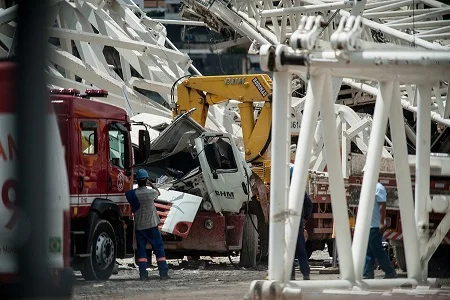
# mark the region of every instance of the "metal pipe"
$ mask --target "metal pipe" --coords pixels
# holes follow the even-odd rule
[[[288,207],[290,213],[288,221],[286,225],[286,243],[284,271],[284,278],[285,282],[289,280],[292,266],[294,259],[294,255],[296,243],[300,222],[300,218],[304,201],[304,195],[307,177],[306,175],[308,170],[311,156],[311,152],[318,115],[319,105],[319,100],[322,96],[323,88],[324,76],[313,75],[310,79],[307,89],[305,104],[303,115],[300,128],[296,154],[295,153],[294,169],[291,181],[295,183],[291,185],[289,194]]]
[[[447,234],[450,229],[450,211],[447,211],[444,217],[440,222],[438,226],[428,241],[428,246],[421,258],[421,262],[423,263],[429,260],[441,243],[443,239]]]
[[[197,26],[207,26],[204,22],[200,21],[194,21],[178,20],[160,19],[158,19],[157,22],[163,24],[174,25],[178,25]]]
[[[394,11],[380,12],[365,12],[364,11],[363,16],[367,18],[377,18],[402,17],[406,16],[407,17],[412,15],[412,10],[392,10]],[[432,8],[430,9],[416,9],[415,12],[415,17],[420,16],[433,12],[438,12],[436,11],[442,12],[442,10],[437,8]],[[401,20],[397,20],[395,21],[399,21]]]
[[[321,100],[321,117],[325,130],[323,130],[324,146],[325,155],[328,169],[330,186],[332,196],[332,207],[338,252],[346,255],[340,255],[340,273],[343,280],[354,282],[355,278],[351,248],[351,240],[349,218],[347,208],[347,204],[345,188],[342,173],[342,165],[347,163],[340,160],[340,151],[339,142],[336,130],[335,117],[335,112],[334,103],[336,98],[333,95],[331,76],[324,76],[324,81],[322,86],[323,92]]]
[[[430,113],[429,113],[431,105],[431,85],[426,84],[422,84],[417,86],[418,108],[416,154],[415,187],[415,217],[418,228],[418,233],[420,244],[420,250],[422,254],[425,252],[428,241],[429,215],[429,209],[427,204],[429,195],[430,179],[430,156],[431,122]],[[422,279],[426,279],[428,271],[427,263],[425,260],[422,265]]]
[[[292,288],[303,289],[307,291],[322,291],[328,289],[347,289],[351,290],[354,285],[355,284],[350,281],[346,280],[312,280],[308,281],[291,281],[287,284]]]
[[[260,13],[261,17],[277,17],[290,14],[297,13],[304,13],[322,11],[320,10],[326,11],[334,9],[339,9],[352,7],[353,3],[350,1],[343,1],[341,2],[337,2],[326,4],[311,5],[303,6],[299,6],[283,8],[271,9],[265,9]]]
[[[425,9],[423,10],[425,13],[412,16],[407,18],[401,19],[396,20],[385,23],[388,27],[390,24],[402,23],[416,20],[418,21],[424,19],[440,16],[446,15],[449,11],[449,8],[440,9],[436,9],[432,8],[434,9]]]
[[[410,285],[413,287],[417,286],[421,283],[416,280],[408,278],[398,278],[389,280],[379,279],[374,279],[362,280],[358,282],[359,286],[355,286],[355,284],[350,281],[344,280],[322,280],[300,281],[290,281],[287,286],[291,289],[301,289],[308,292],[313,291],[322,292],[329,289],[333,289],[348,290],[350,293],[356,290],[353,288],[360,289],[390,289],[404,285]],[[435,283],[435,280],[431,279],[427,279],[425,283],[431,285]]]
[[[369,142],[368,150],[359,203],[353,242],[352,249],[354,262],[355,276],[356,280],[361,280],[366,256],[370,227],[374,207],[375,197],[375,191],[380,167],[381,153],[383,145],[387,122],[390,105],[392,96],[389,91],[392,91],[393,82],[380,82],[379,87],[380,91],[377,97],[373,118],[373,122],[371,134]]]
[[[391,103],[389,119],[392,138],[394,154],[395,170],[401,170],[401,172],[396,172],[397,187],[398,191],[400,212],[401,216],[403,233],[403,239],[405,246],[405,250],[408,278],[421,281],[420,255],[419,244],[417,237],[416,223],[414,217],[414,208],[411,179],[406,142],[405,123],[404,125],[403,111],[400,103],[398,100],[400,97],[399,82],[397,81],[392,84],[393,91],[391,91],[393,100]]]
[[[269,263],[268,268],[269,280],[283,281],[284,256],[285,236],[286,206],[288,191],[288,156],[290,140],[288,126],[290,114],[290,101],[286,101],[290,98],[290,91],[291,75],[287,72],[275,72],[273,76],[273,102],[272,119],[273,117],[272,130],[273,133],[271,145],[271,174],[270,197],[271,201],[270,210],[269,235]]]
[[[397,38],[401,39],[410,43],[415,43],[415,45],[422,47],[426,49],[447,50],[444,46],[434,43],[429,42],[415,37],[409,34],[393,29],[386,25],[373,21],[363,18],[363,24],[375,30],[377,30]],[[342,16],[350,16],[349,12],[340,9],[339,14]]]
[[[417,33],[415,36],[417,37],[421,37],[425,35],[432,35],[440,33],[448,33],[448,32],[450,29],[450,25],[446,26],[442,26],[438,28],[433,29],[422,32]]]
[[[450,24],[450,20],[440,20],[436,21],[428,21],[416,22],[412,22],[393,24],[389,26],[392,28],[402,29],[407,28],[411,28],[413,27],[417,29],[422,28],[427,28],[431,27],[434,28],[442,26],[445,26]]]
[[[397,8],[408,5],[414,0],[405,0],[401,1],[396,1],[393,3],[383,5],[381,2],[377,7],[369,9],[366,9],[365,12],[369,13],[380,12],[390,10],[394,8]]]
[[[367,84],[361,83],[356,82],[351,79],[348,79],[344,78],[343,81],[346,84],[350,86],[361,90],[372,95],[377,95],[377,89]],[[445,120],[442,116],[435,112],[430,112],[431,118],[434,122],[450,127],[450,120],[446,119]],[[418,108],[414,106],[408,101],[402,98],[401,103],[401,104],[403,108],[416,114],[418,113]],[[449,106],[449,112],[450,110],[450,104]]]
[[[441,33],[431,34],[427,34],[423,33],[425,34],[419,36],[419,38],[425,39],[428,40],[444,39],[448,39],[450,38],[450,34],[448,33]]]

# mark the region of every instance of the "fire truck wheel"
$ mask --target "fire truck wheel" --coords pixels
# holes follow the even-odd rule
[[[407,270],[406,266],[406,262],[404,248],[403,246],[393,246],[394,256],[398,264],[402,271],[406,272]]]
[[[240,254],[240,259],[239,266],[248,268],[256,266],[257,257],[259,240],[258,238],[258,234],[254,227],[253,223],[256,225],[257,223],[257,219],[256,215],[249,214],[245,217],[244,226],[242,244],[242,248]],[[252,218],[253,224],[251,220],[249,219]]]
[[[114,230],[111,224],[106,220],[99,220],[96,224],[93,233],[91,251],[91,257],[85,259],[81,270],[84,280],[108,280],[113,272],[116,260],[116,238]]]

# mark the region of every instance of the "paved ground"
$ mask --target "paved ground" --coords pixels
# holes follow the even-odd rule
[[[112,276],[110,280],[103,282],[87,282],[82,279],[81,275],[77,274],[77,281],[74,291],[73,299],[144,299],[179,300],[183,299],[190,300],[217,299],[242,299],[248,291],[252,281],[263,279],[267,276],[267,264],[261,264],[253,269],[237,269],[229,263],[228,258],[214,259],[207,258],[203,262],[190,264],[176,260],[170,261],[171,273],[171,279],[167,281],[159,281],[156,268],[149,269],[149,273],[152,279],[146,283],[138,280],[138,270],[127,268],[127,264],[132,263],[132,260],[124,260],[118,274]],[[306,293],[303,299],[361,299],[361,294],[341,294],[337,291],[330,291],[326,294]],[[429,291],[419,296],[423,299],[450,299],[450,280],[443,280],[443,289],[437,292]],[[376,293],[366,296],[362,299],[376,299],[389,295],[391,300],[398,299],[407,299],[413,297],[399,291],[392,293]],[[311,280],[340,279],[338,274],[319,274],[319,270],[324,267],[312,266]],[[320,260],[327,256],[325,252],[315,252],[313,258]],[[376,272],[376,278],[382,278],[382,272]],[[301,278],[301,274],[297,273],[297,278]],[[238,257],[232,260],[237,263]],[[407,274],[399,274],[403,277]]]

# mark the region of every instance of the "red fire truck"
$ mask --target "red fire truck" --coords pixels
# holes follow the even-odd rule
[[[133,228],[132,211],[125,197],[125,192],[131,189],[133,184],[132,170],[133,164],[133,149],[130,136],[131,127],[129,118],[125,110],[103,102],[87,99],[93,97],[102,97],[107,96],[107,92],[103,90],[87,90],[83,96],[79,91],[74,89],[54,89],[50,91],[53,107],[57,117],[62,143],[65,149],[65,156],[70,194],[71,238],[70,252],[72,259],[72,265],[75,270],[80,270],[85,280],[107,280],[111,275],[115,265],[116,258],[126,258],[133,257]],[[139,130],[139,152],[145,157],[149,156],[149,138],[147,130]]]

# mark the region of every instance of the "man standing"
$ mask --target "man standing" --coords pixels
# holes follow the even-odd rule
[[[304,280],[310,280],[310,270],[308,262],[308,258],[306,250],[306,245],[304,229],[304,223],[309,220],[312,214],[313,205],[311,200],[306,191],[304,197],[304,202],[302,212],[302,217],[298,234],[297,239],[295,255],[299,262],[299,266]],[[292,270],[291,276],[291,280],[295,280],[295,265],[294,263]],[[290,167],[290,179],[292,179],[293,167]]]
[[[393,268],[389,258],[382,246],[382,236],[386,229],[385,221],[386,213],[386,199],[387,193],[385,188],[379,181],[376,186],[375,201],[372,218],[369,238],[366,258],[363,276],[363,279],[374,279],[374,268],[375,258],[380,266],[385,273],[385,278],[396,278],[397,276],[395,269]]]
[[[160,221],[154,202],[160,194],[159,190],[150,182],[152,189],[148,189],[146,185],[148,180],[148,174],[146,170],[141,169],[136,172],[136,179],[139,187],[126,193],[127,199],[133,209],[135,221],[135,235],[137,247],[137,263],[139,268],[140,280],[148,280],[147,263],[146,245],[148,241],[152,245],[152,249],[155,254],[159,271],[160,279],[165,280],[169,278],[168,273],[168,265],[166,261],[163,241],[158,228]]]

